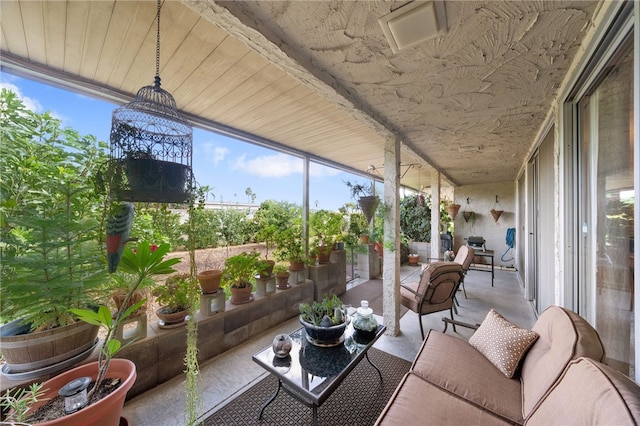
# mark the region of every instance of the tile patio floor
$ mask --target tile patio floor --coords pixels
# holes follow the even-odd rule
[[[297,318],[293,318],[218,356],[201,364],[201,377],[202,403],[198,411],[203,420],[244,390],[263,378],[267,373],[250,359],[252,355],[270,344],[277,333],[291,333],[299,327]],[[490,308],[494,308],[509,320],[523,327],[531,327],[536,318],[532,305],[523,298],[523,289],[520,285],[515,271],[496,270],[494,287],[491,287],[491,274],[484,271],[470,270],[465,280],[468,299],[459,291],[458,298],[460,305],[456,319],[468,323],[480,323]],[[134,426],[171,426],[184,424],[185,385],[183,376],[179,376],[127,402],[124,408],[124,415]],[[400,319],[401,334],[395,337],[383,335],[374,347],[407,360],[412,361],[420,347],[421,339],[417,315],[410,311]],[[423,318],[425,331],[431,328],[443,330],[442,317],[446,312],[429,315]],[[400,277],[403,282],[417,280],[421,268],[403,266]],[[468,339],[472,331],[458,326],[456,335]],[[363,281],[355,280],[348,284],[348,289]],[[455,334],[450,326],[447,334]]]

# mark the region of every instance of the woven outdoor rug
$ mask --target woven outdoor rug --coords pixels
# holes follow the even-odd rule
[[[381,370],[383,377],[382,383],[374,368],[364,358],[352,371],[334,392],[318,409],[318,425],[323,426],[352,426],[357,425],[368,426],[373,425],[403,376],[409,369],[411,364],[407,361],[371,347],[368,353],[371,360]],[[312,409],[304,405],[281,389],[277,397],[265,410],[261,422],[258,418],[261,407],[273,394],[278,386],[275,376],[269,375],[207,418],[203,424],[207,426],[258,425],[267,426],[312,425]]]
[[[374,314],[382,316],[383,314],[383,281],[380,279],[372,279],[356,286],[340,296],[342,302],[355,308],[359,307],[362,300],[367,300],[369,303],[369,307],[373,310]],[[400,317],[401,317],[408,311],[407,307],[401,306]]]

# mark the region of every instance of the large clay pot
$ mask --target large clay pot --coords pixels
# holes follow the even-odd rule
[[[53,372],[73,364],[64,363],[74,357],[76,362],[90,355],[92,347],[96,346],[96,339],[99,327],[80,321],[70,325],[41,332],[29,333],[29,325],[25,325],[17,320],[6,324],[0,327],[0,350],[6,362],[6,368],[11,373],[22,373],[46,368],[50,368],[49,372]],[[56,369],[56,365],[61,366]]]
[[[419,257],[419,255],[415,254],[409,254],[408,256],[408,260],[410,265],[414,266],[418,265]]]
[[[213,270],[206,270],[201,272],[196,275],[198,280],[203,294],[215,293],[220,287],[222,272],[223,271],[215,269]]]
[[[55,420],[36,424],[44,426],[119,426],[121,421],[121,415],[127,393],[133,385],[137,377],[135,364],[131,361],[126,359],[113,359],[106,374],[107,379],[112,378],[118,378],[122,380],[122,384],[112,393],[88,406],[72,414],[66,415]],[[59,389],[73,380],[82,377],[90,377],[95,381],[98,371],[98,365],[96,361],[73,369],[60,374],[45,382],[41,388],[46,390],[44,399],[34,404],[34,410],[47,403],[49,399],[57,397]]]

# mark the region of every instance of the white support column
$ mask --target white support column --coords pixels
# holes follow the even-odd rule
[[[430,244],[431,250],[430,258],[435,259],[440,258],[440,247],[441,243],[440,238],[440,199],[441,175],[438,171],[434,170],[431,173],[431,199],[432,203],[431,208],[431,240]]]
[[[386,214],[384,220],[383,303],[384,323],[387,335],[396,336],[400,333],[400,234],[399,207],[400,173],[400,138],[387,139],[385,144],[384,161],[384,206]]]
[[[305,155],[303,158],[303,197],[302,208],[303,230],[303,252],[306,258],[309,252],[309,183],[309,174],[310,166],[309,161],[309,156]]]

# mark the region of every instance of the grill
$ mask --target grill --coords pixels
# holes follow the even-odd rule
[[[467,238],[467,245],[471,247],[475,250],[486,251],[486,247],[485,246],[486,240],[481,236],[471,236]]]

